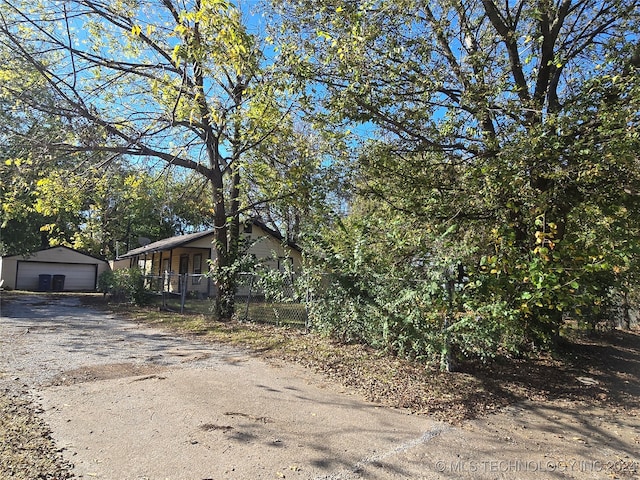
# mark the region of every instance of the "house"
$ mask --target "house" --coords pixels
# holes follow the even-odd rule
[[[151,287],[159,291],[180,292],[185,287],[180,282],[181,275],[187,274],[187,291],[202,295],[211,296],[215,294],[213,283],[210,278],[204,275],[209,271],[210,261],[216,258],[213,246],[214,230],[205,231],[167,238],[129,251],[112,263],[112,269],[139,267],[147,275],[159,282]],[[258,220],[246,222],[241,228],[242,233],[249,243],[249,253],[253,255],[258,263],[273,269],[283,269],[287,261],[295,271],[301,270],[302,256],[300,248],[294,244],[287,244],[280,234]]]
[[[0,278],[3,288],[11,289],[39,291],[95,291],[99,275],[110,268],[106,261],[64,246],[56,246],[25,255],[8,256],[0,258]]]

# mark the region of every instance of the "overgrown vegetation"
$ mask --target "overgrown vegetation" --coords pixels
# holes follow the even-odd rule
[[[170,217],[197,224],[187,213],[195,210],[215,232],[212,278],[218,291],[215,307],[218,318],[233,318],[238,277],[244,270],[240,219],[252,213],[303,245],[307,258],[306,272],[295,283],[308,296],[311,324],[320,331],[347,344],[357,342],[405,358],[438,364],[447,371],[466,359],[516,358],[556,349],[567,321],[595,330],[618,320],[629,326],[638,299],[640,216],[640,5],[639,0],[580,0],[507,2],[459,0],[373,0],[336,6],[326,0],[268,1],[264,7],[270,34],[252,31],[243,8],[226,1],[142,1],[132,5],[102,1],[72,0],[45,3],[35,11],[29,2],[0,0],[1,118],[12,127],[3,148],[0,169],[12,182],[3,205],[3,223],[19,233],[24,221],[33,227],[24,248],[31,249],[58,228],[61,240],[112,256],[116,238],[131,240],[134,223],[159,236],[175,227]],[[202,189],[188,194],[191,207],[181,211],[175,198],[182,183],[165,191],[172,201],[164,202],[153,176],[130,167],[141,159],[188,171]],[[104,279],[113,291],[137,303],[145,299],[137,279]],[[99,192],[96,197],[79,194],[85,184]],[[278,282],[267,274],[262,279],[267,290]],[[39,173],[40,157],[53,167]]]
[[[555,348],[565,321],[597,325],[611,321],[612,299],[637,289],[640,164],[640,87],[639,6],[637,0],[537,2],[374,0],[331,9],[323,0],[292,2],[273,0],[276,16],[286,27],[275,31],[285,61],[298,81],[318,86],[306,91],[308,106],[319,122],[375,129],[376,134],[365,138],[348,170],[349,214],[335,217],[324,230],[314,226],[312,240],[306,245],[315,269],[316,323],[342,339],[359,341],[413,358],[437,359],[447,369],[457,357],[486,358],[502,354],[513,357]]]
[[[129,302],[138,305],[144,305],[149,302],[151,294],[145,286],[145,280],[143,272],[138,268],[129,268],[131,269],[108,270],[102,273],[98,279],[98,290],[109,296],[116,302]]]
[[[605,269],[619,269],[599,255],[594,257],[595,266],[579,272],[577,267],[555,267],[538,259],[536,254],[524,255],[514,252],[510,259],[498,243],[492,256],[470,245],[466,251],[460,249],[458,227],[453,228],[424,245],[425,232],[411,235],[412,229],[395,229],[388,216],[381,214],[376,217],[352,218],[341,223],[343,228],[327,231],[325,238],[316,238],[315,249],[307,249],[307,256],[314,256],[305,276],[312,301],[308,305],[311,326],[346,343],[359,342],[405,358],[440,364],[445,369],[455,368],[455,362],[466,359],[517,358],[555,349],[561,340],[562,326],[568,322],[585,332],[632,326],[638,314],[638,304],[632,299],[637,290],[624,275],[607,281]],[[545,313],[544,305],[555,305],[549,313]],[[414,222],[415,229],[421,229],[420,223]],[[637,268],[629,264],[627,272]],[[522,263],[511,264],[519,258]],[[402,218],[397,223],[407,224]]]

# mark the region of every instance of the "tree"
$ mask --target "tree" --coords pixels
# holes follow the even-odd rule
[[[32,108],[32,101],[51,106],[53,102],[53,93],[46,83],[29,64],[14,56],[9,46],[2,42],[0,48],[0,117],[3,127],[0,133],[0,202],[2,206],[0,213],[0,254],[23,254],[49,246],[49,241],[52,236],[51,225],[57,222],[62,227],[74,222],[75,214],[66,209],[53,216],[46,211],[46,205],[38,202],[37,190],[44,178],[55,170],[70,168],[74,163],[67,157],[58,156],[49,146],[70,136],[70,125],[61,118],[51,118]]]
[[[624,238],[638,233],[628,215],[638,211],[638,197],[626,193],[638,186],[638,55],[639,5],[637,0],[532,2],[452,1],[382,0],[331,5],[326,2],[309,0],[296,3],[272,1],[285,26],[276,35],[282,55],[300,81],[311,81],[316,87],[307,90],[320,115],[333,121],[377,126],[377,134],[362,152],[354,181],[360,194],[381,205],[368,209],[392,219],[400,215],[425,231],[423,242],[416,242],[415,257],[443,269],[443,260],[464,266],[468,276],[462,313],[482,310],[492,305],[505,305],[495,318],[513,319],[529,338],[542,343],[557,334],[565,312],[577,314],[600,300],[632,262],[634,251]],[[443,256],[430,246],[437,245],[445,231],[454,243]],[[386,252],[397,254],[402,244]]]
[[[278,128],[278,115],[261,116],[262,111],[277,111],[288,96],[260,65],[264,60],[258,39],[247,32],[240,11],[225,0],[119,2],[83,0],[41,3],[36,10],[25,2],[9,2],[3,0],[0,33],[17,55],[31,64],[48,83],[56,96],[54,109],[40,104],[33,106],[48,114],[69,118],[79,136],[73,143],[61,142],[55,146],[69,152],[89,151],[115,155],[159,160],[169,165],[191,170],[206,179],[210,190],[215,237],[217,302],[216,313],[227,319],[233,314],[235,284],[234,263],[237,259],[241,205],[241,158]],[[90,132],[85,138],[80,134],[86,130]]]
[[[207,218],[210,207],[209,198],[203,194],[201,182],[193,183],[191,177],[182,178],[169,171],[155,177],[143,169],[129,167],[113,161],[108,167],[94,173],[86,173],[82,176],[68,175],[64,187],[50,178],[46,179],[49,186],[57,184],[58,188],[49,188],[46,196],[41,194],[43,203],[50,205],[69,205],[67,198],[78,192],[82,193],[81,221],[69,242],[72,247],[97,256],[112,259],[118,254],[139,246],[139,238],[147,238],[154,241],[197,230],[203,226],[203,217]]]
[[[345,151],[338,136],[327,136],[300,122],[296,124],[292,119],[290,123],[272,135],[249,154],[242,164],[246,198],[245,203],[254,217],[261,219],[272,228],[283,233],[283,237],[289,242],[300,243],[305,231],[318,229],[318,224],[324,223],[330,206],[335,200],[332,196],[336,193],[335,164],[324,163],[329,158],[334,160],[339,156],[335,150]]]
[[[63,244],[93,255],[114,258],[117,241],[122,248],[134,247],[139,236],[150,237],[156,240],[199,227],[211,208],[207,198],[202,198],[203,182],[188,176],[178,177],[171,168],[162,169],[155,178],[144,169],[123,165],[122,159],[112,159],[100,153],[65,153],[53,148],[56,143],[73,141],[74,133],[71,125],[63,119],[42,113],[32,105],[53,105],[53,92],[34,68],[0,45],[3,83],[0,87],[0,117],[4,126],[0,141],[1,230],[2,254],[25,254],[54,245]]]

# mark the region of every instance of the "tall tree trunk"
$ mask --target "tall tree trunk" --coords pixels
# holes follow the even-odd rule
[[[214,244],[216,273],[214,277],[214,283],[217,290],[217,294],[215,304],[215,315],[221,319],[229,319],[233,316],[234,310],[234,303],[235,289],[233,284],[232,277],[229,267],[232,261],[229,254],[228,229],[224,192],[223,175],[219,168],[214,168],[211,180],[213,190],[214,216]]]
[[[219,318],[228,319],[232,318],[235,310],[235,297],[239,272],[236,267],[236,263],[239,258],[240,222],[239,216],[240,202],[240,173],[239,166],[241,125],[239,119],[234,119],[232,146],[233,150],[231,160],[226,168],[231,170],[231,184],[229,193],[229,211],[226,211],[222,189],[222,172],[220,172],[220,198],[216,200],[216,243],[224,247],[224,251],[216,252],[221,256],[224,252],[224,257],[220,256],[218,279],[218,295],[216,305],[216,313]],[[245,86],[243,79],[238,77],[233,93],[234,104],[238,109],[241,105]]]

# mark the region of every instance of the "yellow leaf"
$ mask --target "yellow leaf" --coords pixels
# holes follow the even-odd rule
[[[134,25],[131,30],[131,32],[134,36],[138,36],[141,34],[142,30],[140,26],[138,25]]]

